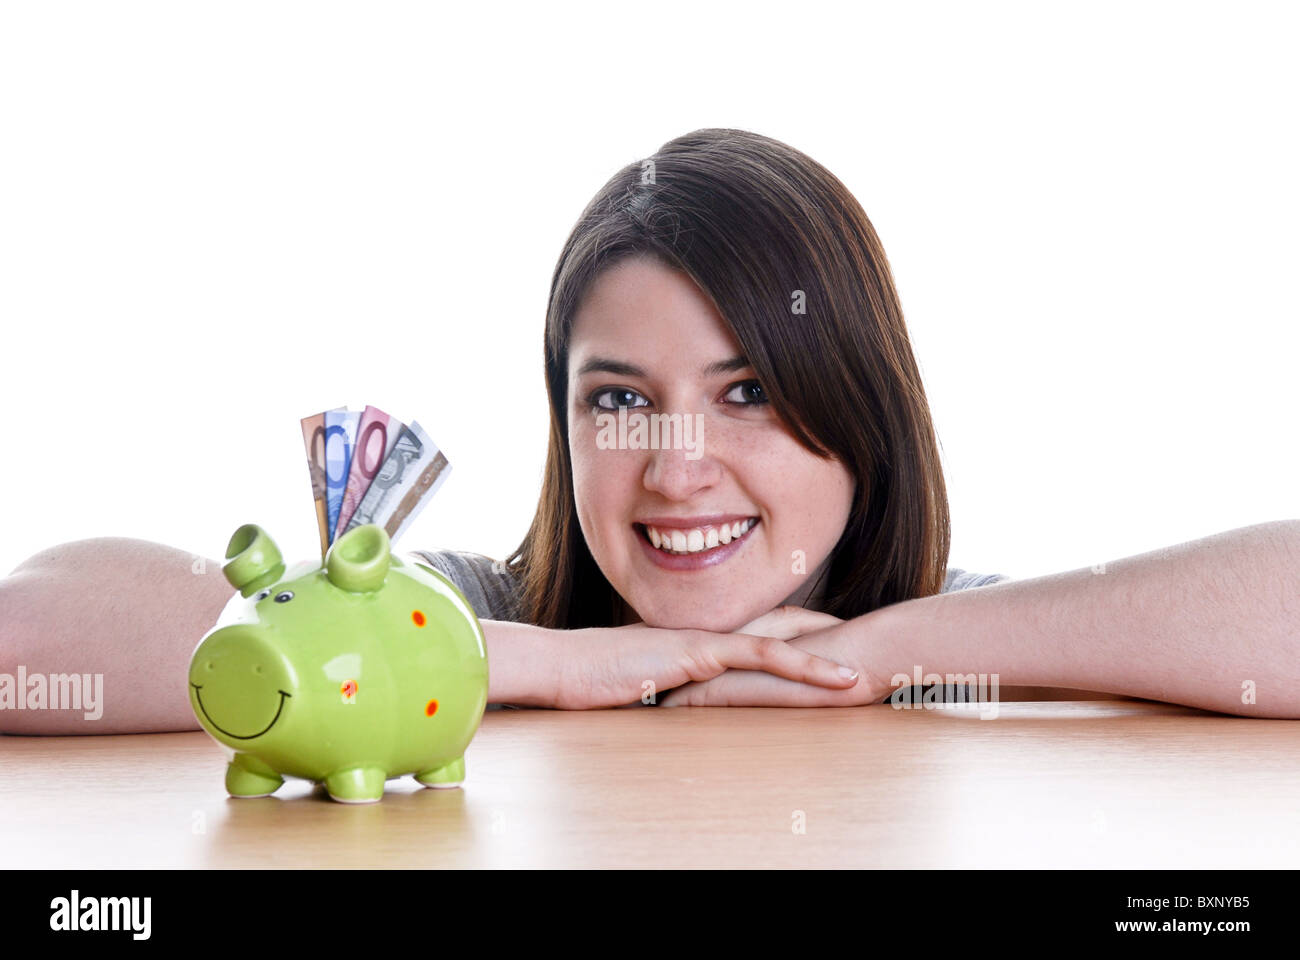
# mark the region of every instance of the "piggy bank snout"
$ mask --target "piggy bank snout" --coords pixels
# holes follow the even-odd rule
[[[226,738],[244,741],[265,735],[279,722],[295,692],[294,675],[286,656],[262,629],[246,625],[235,625],[216,630],[195,650],[190,669],[190,694],[199,718]]]

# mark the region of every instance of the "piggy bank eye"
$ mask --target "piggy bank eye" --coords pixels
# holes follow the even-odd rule
[[[271,591],[268,589],[264,589],[254,595],[253,600],[257,602],[262,600],[269,596]]]
[[[284,591],[275,596],[275,602],[280,603],[285,603],[292,599],[294,595],[292,591]]]

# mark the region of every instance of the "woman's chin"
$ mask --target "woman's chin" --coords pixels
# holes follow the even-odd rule
[[[642,622],[648,626],[666,629],[686,629],[701,630],[718,633],[728,633],[733,632],[754,618],[727,614],[717,615],[698,614],[694,615],[683,615],[679,612],[665,612],[649,611],[642,616]]]

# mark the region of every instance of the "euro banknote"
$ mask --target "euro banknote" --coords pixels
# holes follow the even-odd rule
[[[372,522],[383,527],[393,542],[399,539],[445,481],[451,470],[449,461],[417,421],[406,424],[372,405],[359,412],[337,407],[302,419],[300,424],[305,448],[323,557],[337,537],[358,526]]]

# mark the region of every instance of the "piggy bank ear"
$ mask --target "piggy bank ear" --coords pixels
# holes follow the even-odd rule
[[[256,524],[247,524],[237,529],[230,539],[225,555],[226,562],[221,569],[227,579],[245,598],[273,583],[283,575],[285,568],[280,551],[267,532]]]
[[[357,527],[341,536],[331,547],[327,555],[326,566],[328,578],[334,585],[351,592],[368,592],[376,590],[382,586],[390,565],[390,539],[385,529],[375,524],[366,524]]]

